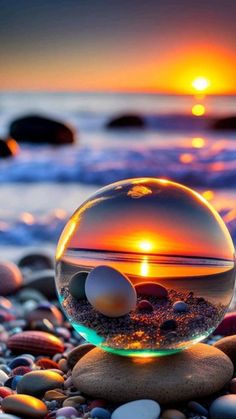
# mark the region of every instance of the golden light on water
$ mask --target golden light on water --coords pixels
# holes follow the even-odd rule
[[[195,116],[203,116],[205,114],[206,110],[204,105],[200,104],[195,104],[192,108],[192,114]]]
[[[192,146],[193,148],[197,148],[199,149],[204,147],[206,142],[204,138],[198,137],[196,137],[192,139]]]
[[[204,77],[198,77],[193,80],[192,85],[196,91],[201,92],[205,91],[210,85],[210,83],[208,79]]]

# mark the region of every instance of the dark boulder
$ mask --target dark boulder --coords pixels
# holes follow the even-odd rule
[[[218,130],[236,130],[236,116],[228,116],[230,117],[221,118],[215,121],[213,125],[213,129]]]
[[[132,128],[137,129],[143,128],[145,127],[145,123],[144,119],[140,116],[136,115],[122,115],[112,119],[107,123],[106,127],[109,128],[121,129],[126,128]]]
[[[60,145],[71,144],[75,142],[74,135],[73,131],[69,127],[62,123],[48,118],[35,115],[30,115],[15,120],[10,124],[9,135],[17,141],[20,142],[27,142],[37,144],[47,144]]]
[[[19,148],[16,142],[15,141],[10,139],[6,141],[0,139],[0,158],[7,158],[12,157],[17,154],[17,152]]]

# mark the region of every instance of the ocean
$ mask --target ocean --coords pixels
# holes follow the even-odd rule
[[[236,132],[223,132],[210,130],[205,122],[218,117],[236,114],[236,96],[209,96],[204,98],[189,96],[179,96],[148,94],[95,93],[56,93],[28,92],[14,93],[0,93],[0,137],[7,137],[9,123],[15,118],[27,114],[41,114],[62,120],[74,128],[77,140],[75,146],[60,147],[23,145],[16,159],[0,161],[0,192],[1,196],[0,217],[0,244],[2,256],[11,251],[14,255],[29,246],[47,247],[53,251],[66,220],[85,199],[98,188],[108,183],[126,178],[150,176],[166,178],[185,184],[204,194],[221,214],[228,226],[234,240],[236,242],[236,175]],[[122,114],[139,114],[145,119],[146,128],[139,130],[108,130],[105,125],[113,117]],[[191,115],[192,107],[197,103],[204,104],[206,112],[205,117],[201,118]]]

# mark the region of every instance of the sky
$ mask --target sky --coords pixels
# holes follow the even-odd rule
[[[236,65],[236,4],[234,0],[125,0],[0,0],[0,90],[32,90],[109,91],[142,91],[176,93],[193,93],[192,81],[197,77],[205,77],[209,82],[207,93],[236,93],[235,69]]]

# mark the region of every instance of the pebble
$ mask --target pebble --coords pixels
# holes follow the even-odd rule
[[[63,401],[63,407],[70,406],[76,407],[77,406],[85,403],[86,400],[85,399],[83,396],[77,395],[78,396],[74,396],[66,398],[67,399]]]
[[[180,313],[184,313],[188,311],[188,304],[182,301],[177,301],[173,304],[173,308],[174,312]]]
[[[69,367],[70,368],[72,369],[79,360],[90,351],[95,348],[95,345],[89,343],[85,343],[76,347],[67,354],[67,363]]]
[[[15,416],[14,414],[14,416],[9,414],[0,413],[0,419],[19,419],[19,416]]]
[[[141,311],[153,311],[153,307],[151,303],[147,300],[141,300],[138,304],[138,309]]]
[[[55,389],[56,388],[60,388],[64,385],[64,380],[62,376],[55,372],[47,370],[42,370],[40,371],[33,371],[29,373],[24,375],[18,383],[17,388],[18,393],[26,394],[34,396],[39,396],[40,397],[44,395],[46,391]]]
[[[17,293],[17,297],[20,303],[28,303],[29,301],[32,302],[38,303],[42,302],[45,298],[45,296],[40,292],[32,288],[28,288],[22,289]]]
[[[181,411],[174,409],[168,409],[164,411],[161,416],[161,419],[186,419],[185,413],[184,415]]]
[[[111,414],[108,410],[98,407],[96,407],[91,410],[91,417],[97,419],[111,419]]]
[[[88,272],[80,272],[72,276],[72,277],[69,283],[69,291],[72,296],[76,299],[78,300],[86,298],[85,289],[85,284],[88,274]]]
[[[73,417],[77,417],[78,413],[78,411],[73,407],[63,407],[59,409],[58,409],[56,413],[56,418],[61,417],[59,416],[66,418],[66,419],[68,418],[69,419]]]
[[[214,332],[214,334],[218,335],[229,336],[236,334],[236,312],[230,312],[225,315],[222,321],[219,325]]]
[[[55,274],[54,270],[49,269],[51,270],[46,269],[48,270],[44,270],[37,272],[33,272],[27,279],[27,284],[23,287],[28,288],[32,288],[38,291],[43,294],[46,298],[50,300],[55,299],[57,298],[55,284]]]
[[[8,375],[2,370],[0,370],[0,383],[4,384],[8,378]]]
[[[48,255],[43,253],[37,253],[30,253],[20,258],[18,262],[18,266],[21,268],[28,268],[34,271],[39,271],[47,269],[53,269],[54,265],[52,258]]]
[[[208,416],[208,410],[203,406],[199,403],[195,401],[190,401],[188,404],[188,406],[189,410],[190,410],[195,413],[200,414],[198,415]]]
[[[0,262],[0,283],[1,295],[4,296],[15,293],[21,286],[23,282],[23,278],[21,273],[19,269],[15,264],[8,262]]]
[[[0,397],[3,398],[4,398],[12,394],[13,393],[12,389],[11,389],[8,387],[3,386],[1,387],[0,388]]]
[[[160,414],[160,407],[158,403],[152,400],[144,399],[142,400],[138,400],[127,403],[117,408],[112,414],[111,419],[158,419]]]
[[[160,325],[160,328],[163,332],[176,330],[178,325],[176,321],[174,319],[170,319],[165,321]]]
[[[28,313],[26,319],[27,317],[28,322],[39,321],[43,319],[46,319],[50,321],[53,325],[57,325],[57,326],[61,325],[63,321],[63,317],[61,313],[58,308],[54,305],[50,303],[46,302],[43,303],[39,304],[38,305],[33,311],[32,311]]]
[[[47,413],[47,408],[45,404],[40,400],[34,397],[26,395],[16,394],[15,395],[11,395],[3,399],[2,404],[2,408],[4,412],[17,415],[24,416],[28,417],[32,419],[43,419]]]
[[[41,358],[37,360],[35,364],[39,367],[44,370],[49,369],[58,369],[58,363],[48,358]]]
[[[54,390],[49,390],[45,392],[44,397],[45,400],[50,401],[55,400],[59,401],[63,401],[67,399],[67,396],[64,392],[63,394],[63,390],[57,389],[52,389]]]
[[[236,395],[234,394],[230,394],[228,395],[222,396],[218,398],[211,404],[210,409],[210,418],[213,419],[235,419],[236,417]]]
[[[104,266],[101,265],[94,268],[88,275],[85,285],[85,293],[88,300],[95,310],[108,317],[115,318],[128,314],[130,311],[135,309],[137,301],[137,295],[134,287],[130,280],[123,274],[117,270],[109,266],[104,265]]]
[[[236,378],[233,378],[230,382],[230,391],[231,393],[236,394]]]
[[[228,336],[221,339],[217,341],[214,345],[214,346],[226,354],[231,360],[234,365],[235,370],[236,368],[236,335],[231,335],[233,336]]]
[[[27,357],[20,356],[13,359],[9,364],[9,366],[12,370],[16,368],[17,367],[22,366],[26,366],[31,367],[33,364],[33,360]]]
[[[153,296],[154,296],[160,299],[165,299],[168,297],[168,293],[166,288],[159,284],[152,282],[144,282],[136,285],[135,288],[138,295]]]
[[[55,354],[59,352],[63,352],[64,346],[62,342],[55,336],[46,332],[38,331],[26,331],[19,333],[15,334],[9,338],[7,344],[9,349],[13,352],[18,352],[22,353],[28,351],[33,354],[40,355],[51,355]]]

